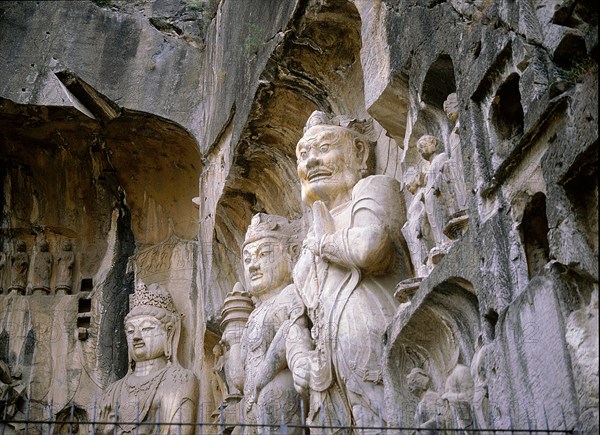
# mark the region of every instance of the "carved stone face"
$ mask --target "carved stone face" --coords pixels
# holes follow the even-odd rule
[[[251,295],[256,296],[288,284],[291,278],[291,271],[287,255],[284,248],[279,240],[274,238],[269,237],[252,242],[244,246],[243,253],[244,271],[247,289]]]
[[[342,127],[318,125],[310,128],[298,143],[296,150],[297,162],[297,171],[302,185],[302,199],[310,205],[318,199],[330,204],[338,202],[345,197],[350,195],[353,187],[361,178],[360,171],[362,156],[360,154],[365,152],[364,147],[358,150],[350,133]]]
[[[424,135],[418,140],[416,145],[417,149],[424,159],[428,160],[430,157],[436,153],[438,142],[436,137],[428,135]]]
[[[146,361],[157,359],[165,354],[165,346],[167,335],[164,327],[161,321],[152,316],[146,315],[140,315],[127,320],[125,324],[125,329],[128,345],[130,355],[135,362]]]
[[[38,245],[41,252],[48,252],[49,248],[49,245],[47,241],[43,240],[41,241],[40,241]]]

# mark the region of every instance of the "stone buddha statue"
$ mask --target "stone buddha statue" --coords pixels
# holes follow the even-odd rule
[[[322,112],[313,112],[306,125],[303,136],[296,146],[297,166],[303,202],[310,209],[312,222],[294,271],[294,282],[306,309],[295,318],[288,343],[287,359],[298,391],[310,393],[310,408],[308,418],[312,433],[319,433],[318,425],[334,425],[371,427],[386,424],[382,414],[384,403],[382,372],[383,339],[385,331],[398,306],[393,294],[396,283],[411,276],[410,258],[401,231],[405,214],[400,186],[396,179],[381,175],[368,176],[368,159],[372,143],[369,139],[370,125],[367,121],[342,117],[330,118]]]
[[[194,423],[199,399],[198,383],[195,374],[179,365],[176,358],[180,327],[180,316],[176,311],[171,297],[167,290],[157,284],[146,285],[140,281],[130,299],[131,310],[125,318],[125,330],[127,339],[130,368],[125,377],[110,385],[103,395],[99,416],[101,421],[118,421],[117,425],[107,425],[100,427],[97,433],[104,434],[150,434],[194,434],[194,426],[179,425],[179,423]],[[156,426],[139,424],[138,423],[163,422],[158,433]]]

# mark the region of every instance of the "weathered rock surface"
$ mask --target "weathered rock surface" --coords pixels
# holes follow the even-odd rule
[[[302,204],[295,152],[305,121],[314,110],[372,119],[376,141],[370,172],[396,178],[404,189],[401,210],[409,210],[415,196],[404,186],[406,170],[425,165],[416,145],[422,135],[436,136],[452,159],[459,139],[461,172],[466,186],[468,226],[408,287],[385,336],[383,415],[388,424],[413,425],[419,399],[408,390],[407,375],[418,367],[428,376],[430,397],[444,396],[447,378],[457,366],[474,368],[479,337],[485,348],[481,372],[489,427],[579,428],[588,434],[598,432],[598,263],[598,22],[592,1],[260,0],[186,0],[142,1],[100,0],[73,2],[4,2],[0,4],[0,201],[0,359],[9,366],[11,385],[37,404],[32,415],[47,418],[47,404],[56,418],[65,419],[72,403],[80,420],[92,415],[94,399],[127,370],[127,351],[122,324],[135,277],[169,288],[178,311],[184,313],[178,360],[199,377],[203,419],[207,420],[219,401],[212,349],[219,340],[220,309],[226,295],[244,275],[240,249],[252,215],[261,212],[312,222]],[[50,254],[49,295],[31,295],[39,241],[47,240]],[[18,251],[17,240],[24,240],[29,261],[23,292],[7,293],[11,285],[11,260]],[[65,239],[73,242],[72,295],[61,294],[57,262]],[[458,122],[448,119],[443,102],[456,92]]]

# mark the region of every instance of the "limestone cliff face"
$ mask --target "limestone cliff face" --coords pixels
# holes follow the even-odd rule
[[[239,250],[252,215],[260,211],[300,219],[304,216],[296,170],[295,146],[313,109],[373,120],[376,140],[372,169],[405,182],[405,173],[424,164],[415,144],[422,135],[436,135],[463,175],[469,225],[422,282],[409,305],[399,311],[388,330],[384,383],[388,399],[383,409],[390,423],[412,425],[417,400],[407,391],[406,376],[414,367],[427,367],[438,393],[454,364],[472,364],[479,334],[486,345],[488,424],[498,427],[567,426],[593,431],[598,406],[597,332],[586,319],[597,318],[598,267],[597,160],[598,123],[597,18],[591,2],[346,0],[197,0],[128,1],[109,0],[72,2],[3,2],[0,6],[0,251],[0,299],[0,358],[29,386],[28,396],[58,415],[71,403],[91,415],[95,395],[126,370],[126,349],[122,325],[134,278],[166,284],[185,319],[178,359],[200,377],[206,418],[215,407],[212,347],[219,338],[220,309],[225,296],[243,276]],[[7,294],[13,278],[11,269],[17,240],[24,240],[30,258],[27,281],[32,281],[39,240],[48,240],[55,261],[65,240],[72,240],[75,255],[72,295],[55,295],[57,265],[52,265],[51,296]],[[446,117],[445,100],[457,93],[457,121]],[[406,210],[415,198],[405,187]],[[55,340],[43,338],[59,327]]]

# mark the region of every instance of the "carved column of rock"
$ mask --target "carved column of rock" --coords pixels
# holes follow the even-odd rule
[[[32,284],[32,290],[33,294],[50,294],[50,283],[53,261],[53,257],[49,250],[49,243],[45,240],[41,240],[38,244],[38,251],[35,256],[34,260],[34,264]]]
[[[225,398],[225,405],[227,409],[228,421],[234,422],[239,419],[240,413],[238,406],[242,397],[244,378],[244,370],[240,355],[241,349],[241,339],[245,325],[253,308],[253,304],[251,299],[240,283],[237,283],[232,291],[228,294],[223,303],[221,329],[223,331],[221,343],[225,351],[223,358],[223,369],[225,376],[225,382],[227,389],[227,394]]]
[[[57,271],[56,294],[71,294],[72,290],[73,276],[73,269],[75,261],[75,255],[72,250],[72,242],[69,240],[63,240],[62,249],[57,259]]]
[[[11,282],[8,291],[9,293],[15,291],[20,294],[25,294],[27,286],[27,275],[29,267],[29,256],[26,251],[26,243],[22,240],[16,240],[16,252],[11,257]]]

